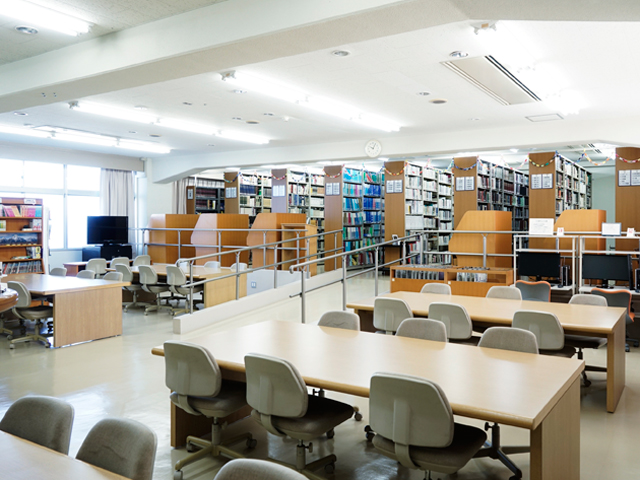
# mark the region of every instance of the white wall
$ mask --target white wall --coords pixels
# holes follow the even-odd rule
[[[615,166],[589,168],[589,170],[592,174],[593,185],[592,190],[592,208],[606,210],[606,216],[607,222],[615,222]]]
[[[138,177],[138,222],[140,227],[147,226],[149,217],[153,214],[165,214],[172,213],[172,183],[166,184],[152,183],[153,174],[152,173],[154,160],[148,159],[144,162],[145,166],[144,175]]]

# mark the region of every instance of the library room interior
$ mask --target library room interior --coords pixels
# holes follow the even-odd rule
[[[355,0],[144,0],[12,0],[0,9],[0,447],[4,455],[0,477],[159,480],[350,480],[354,479],[565,480],[635,479],[640,468],[635,442],[640,421],[640,263],[640,118],[635,101],[640,62],[629,59],[640,40],[640,3],[630,0],[591,1]]]

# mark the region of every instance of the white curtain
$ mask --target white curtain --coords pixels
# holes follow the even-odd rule
[[[186,199],[186,187],[195,184],[194,179],[190,177],[186,177],[177,181],[173,183],[172,195],[173,199],[172,204],[172,213],[179,214],[187,214]]]
[[[115,216],[127,216],[129,219],[129,228],[135,227],[134,182],[134,173],[130,171],[126,171],[107,169],[101,169],[101,185],[100,192],[101,214]],[[131,243],[135,237],[130,231],[129,240]]]

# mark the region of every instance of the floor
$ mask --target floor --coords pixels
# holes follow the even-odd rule
[[[75,415],[70,454],[75,455],[90,428],[102,418],[112,416],[136,419],[151,427],[158,435],[158,446],[153,479],[172,479],[172,463],[185,454],[184,450],[172,450],[169,439],[169,398],[164,383],[164,365],[162,359],[151,355],[151,348],[169,339],[186,339],[202,333],[181,336],[173,335],[171,316],[166,313],[143,315],[139,310],[124,314],[124,336],[49,351],[35,343],[17,345],[15,350],[9,350],[5,336],[0,336],[0,416],[16,399],[29,394],[52,395],[66,400],[75,407]],[[581,428],[581,479],[588,480],[608,478],[625,479],[639,478],[640,460],[638,453],[638,430],[640,426],[640,349],[633,349],[627,356],[627,385],[616,414],[608,414],[605,409],[605,375],[592,373],[593,386],[582,389]],[[410,471],[377,453],[365,440],[363,429],[369,414],[366,399],[330,394],[334,398],[359,406],[364,416],[363,422],[349,420],[337,428],[335,438],[316,441],[309,460],[332,451],[338,456],[335,474],[327,476],[328,480],[351,479],[423,479],[420,472]],[[295,442],[266,434],[251,418],[230,425],[226,434],[250,430],[258,441],[258,447],[246,455],[257,458],[272,457],[287,461],[295,460]],[[235,323],[241,325],[272,319],[299,322],[299,299],[292,299],[266,309],[238,317]],[[310,293],[307,306],[309,321],[316,321],[323,312],[341,308],[341,284]],[[485,479],[509,479],[510,472],[493,459],[472,460],[457,476],[460,480]],[[212,459],[185,467],[184,480],[213,479],[221,463]],[[357,277],[348,282],[348,299],[356,299],[373,295],[373,278]],[[527,444],[528,431],[503,426],[503,444]],[[584,353],[588,364],[605,364],[605,349]],[[512,457],[528,477],[528,453]],[[380,292],[388,288],[388,281],[381,281]],[[482,426],[481,423],[460,418],[457,420]],[[433,478],[448,478],[440,473]]]

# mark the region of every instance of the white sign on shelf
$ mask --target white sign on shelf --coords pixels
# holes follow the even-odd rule
[[[617,173],[619,173],[618,184],[618,186],[631,186],[631,170],[621,170]]]
[[[334,182],[336,183],[332,183],[332,195],[335,196],[339,196],[341,192],[340,191],[340,183],[338,182]]]
[[[403,181],[401,180],[395,180],[394,183],[394,193],[402,193],[403,191]]]
[[[387,180],[386,183],[386,192],[387,194],[394,193],[394,181],[392,180]]]
[[[531,189],[541,189],[542,187],[542,174],[533,174],[535,175],[531,175]]]
[[[634,186],[640,186],[640,170],[635,170],[631,171],[631,185]]]
[[[29,205],[35,205],[37,200],[33,199],[26,198],[23,200],[24,204]]]
[[[456,177],[456,181],[455,183],[456,187],[456,191],[464,191],[465,189],[465,184],[464,177]]]
[[[225,188],[225,198],[237,198],[237,188],[235,187],[229,187]]]
[[[549,173],[550,174],[542,174],[542,189],[552,189],[553,187],[553,174]]]
[[[547,235],[552,236],[554,231],[554,218],[529,218],[529,235]]]
[[[564,227],[558,227],[556,231],[557,237],[564,236]]]
[[[601,235],[604,236],[620,236],[621,234],[621,223],[607,223],[603,222],[601,228]]]
[[[627,229],[627,233],[626,236],[630,238],[634,238],[635,236],[635,229],[630,227],[630,228]]]
[[[273,197],[284,197],[285,195],[285,185],[275,185],[273,188]]]
[[[469,191],[473,191],[475,186],[474,183],[475,177],[473,176],[469,176],[467,177],[463,177],[465,180],[465,190]]]

